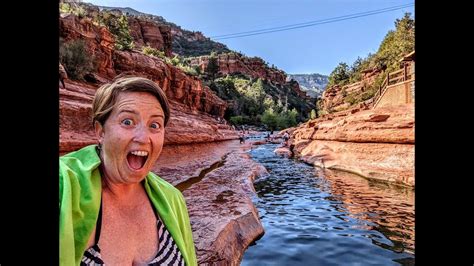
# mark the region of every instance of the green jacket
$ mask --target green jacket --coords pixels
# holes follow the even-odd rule
[[[87,247],[87,243],[96,225],[101,199],[101,176],[98,168],[101,162],[96,152],[96,145],[90,145],[79,150],[63,156],[58,159],[60,164],[59,171],[60,184],[59,193],[60,219],[60,265],[79,265],[84,252]],[[144,180],[144,184],[147,194],[176,243],[185,261],[186,265],[190,266],[197,265],[194,243],[188,214],[184,198],[179,190],[156,175],[150,172]]]

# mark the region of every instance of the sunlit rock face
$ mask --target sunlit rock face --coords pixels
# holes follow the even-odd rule
[[[114,52],[114,47],[115,41],[113,35],[104,27],[97,27],[90,19],[86,18],[81,19],[74,15],[69,15],[59,18],[59,36],[65,44],[72,41],[83,40],[89,55],[94,58],[94,62],[97,68],[97,74],[105,77],[112,78],[116,75],[113,66],[112,56]]]
[[[414,105],[402,105],[395,107],[388,107],[366,110],[358,110],[354,113],[347,113],[343,116],[333,115],[309,121],[299,127],[291,133],[294,150],[302,160],[319,167],[344,170],[358,174],[367,178],[378,179],[410,186],[414,186]]]
[[[239,73],[247,75],[254,78],[259,78],[270,81],[275,84],[286,84],[286,75],[283,71],[273,68],[268,67],[264,61],[260,58],[256,57],[246,57],[235,53],[217,54],[217,61],[219,69],[218,72],[222,75]],[[209,56],[201,56],[191,60],[191,65],[198,65],[201,69],[204,73],[209,63]]]
[[[65,43],[76,40],[83,40],[87,51],[93,56],[97,66],[97,71],[89,74],[89,80],[83,81],[76,81],[66,80],[66,88],[60,88],[60,153],[63,154],[97,142],[93,130],[91,108],[93,96],[99,86],[112,80],[117,74],[143,76],[155,81],[164,91],[171,103],[171,116],[165,137],[165,145],[217,141],[238,138],[237,134],[227,125],[217,119],[222,118],[227,107],[226,102],[216,96],[207,86],[203,86],[198,78],[186,75],[182,70],[166,63],[160,58],[148,56],[136,51],[120,51],[114,50],[114,38],[106,28],[95,25],[88,18],[80,19],[72,14],[60,18],[60,35]],[[159,29],[154,31],[150,29],[153,25],[138,21],[140,27],[147,29],[142,35],[146,38],[151,38],[158,34]]]
[[[363,93],[368,90],[369,86],[373,84],[377,76],[381,73],[381,69],[368,69],[362,73],[361,81],[349,84],[344,86],[336,85],[329,87],[325,89],[321,96],[321,110],[332,112],[337,112],[351,108],[351,104],[347,100],[347,95],[359,95]]]
[[[90,144],[97,143],[92,122],[92,102],[93,96],[97,88],[91,85],[70,81],[66,81],[66,89],[60,89],[60,118],[59,122],[60,130],[60,153],[63,154],[76,150]],[[238,139],[238,134],[229,125],[221,123],[214,116],[204,112],[195,110],[175,101],[171,101],[171,117],[165,130],[165,145],[178,144],[185,144],[205,142],[212,142],[233,139]]]
[[[172,52],[172,44],[171,27],[163,24],[159,24],[155,21],[146,20],[138,17],[128,17],[128,22],[131,35],[137,48],[141,48],[148,45],[149,46],[165,53],[166,56],[171,56]]]

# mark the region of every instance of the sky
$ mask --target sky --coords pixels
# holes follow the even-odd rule
[[[395,29],[395,20],[403,17],[405,12],[410,12],[414,18],[414,0],[242,0],[236,1],[220,0],[84,0],[98,6],[129,7],[141,12],[161,16],[168,21],[176,24],[187,30],[202,32],[205,36],[224,44],[230,49],[244,54],[250,57],[257,56],[289,74],[305,74],[316,73],[329,75],[341,61],[350,65],[359,57],[364,58],[370,53],[375,53],[388,31]],[[302,26],[310,22],[315,25],[236,38],[219,39],[215,36],[268,29],[281,29],[285,26],[298,24]],[[380,13],[387,8],[405,6],[400,9]]]

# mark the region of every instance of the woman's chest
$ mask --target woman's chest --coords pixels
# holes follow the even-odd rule
[[[157,252],[159,245],[158,241],[157,219],[151,206],[144,205],[135,209],[125,209],[113,206],[104,207],[100,240],[101,255],[105,263],[115,265],[119,262],[119,264],[135,265],[140,264],[146,264],[153,259]]]

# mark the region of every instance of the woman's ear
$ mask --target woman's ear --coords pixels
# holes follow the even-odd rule
[[[99,143],[103,143],[102,142],[104,135],[104,130],[102,125],[97,121],[94,122],[94,127],[96,136],[99,141]]]

